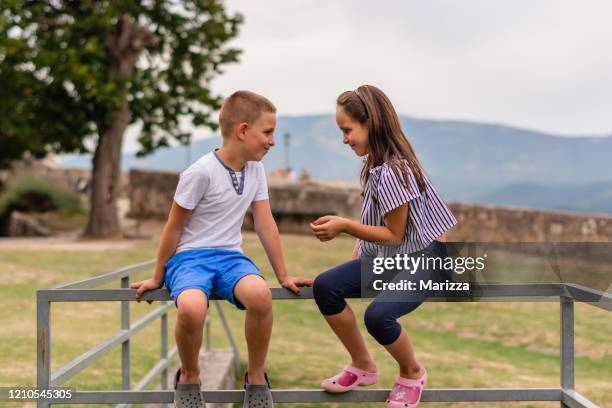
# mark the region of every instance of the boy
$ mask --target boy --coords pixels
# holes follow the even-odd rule
[[[223,142],[222,147],[205,155],[181,174],[167,222],[162,234],[153,278],[132,284],[138,300],[145,291],[166,285],[178,309],[175,336],[181,363],[175,378],[175,407],[200,407],[204,405],[200,392],[198,356],[202,340],[203,326],[211,293],[215,293],[241,309],[246,309],[245,330],[248,352],[248,367],[245,379],[245,392],[244,407],[273,407],[272,400],[264,365],[272,330],[272,304],[270,291],[254,263],[241,252],[241,225],[248,207],[252,209],[255,230],[264,248],[280,284],[299,295],[299,286],[311,286],[312,280],[290,278],[287,273],[282,254],[278,230],[271,212],[264,169],[260,161],[274,144],[273,134],[276,124],[276,107],[267,99],[250,91],[237,91],[224,101],[219,118]]]

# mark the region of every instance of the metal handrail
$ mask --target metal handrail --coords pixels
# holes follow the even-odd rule
[[[123,391],[75,391],[70,400],[47,400],[38,402],[38,406],[45,407],[55,403],[69,404],[80,403],[114,403],[119,404],[172,402],[173,391],[145,391],[157,375],[161,375],[162,388],[167,389],[167,369],[170,361],[176,354],[176,347],[168,353],[167,346],[167,314],[171,304],[169,292],[165,289],[158,289],[146,292],[142,297],[143,301],[163,301],[162,305],[131,326],[129,319],[129,301],[135,301],[135,289],[129,289],[129,276],[150,268],[155,264],[153,260],[102,275],[61,285],[51,289],[42,289],[37,292],[37,382],[39,390],[59,386],[116,346],[122,344],[122,380]],[[483,401],[560,401],[564,407],[596,407],[596,405],[577,392],[574,385],[574,301],[586,302],[607,311],[612,311],[612,295],[577,284],[551,283],[547,284],[472,284],[469,294],[450,295],[436,292],[427,301],[449,301],[468,302],[483,298],[495,298],[504,301],[516,301],[522,298],[535,299],[556,297],[560,299],[561,357],[561,375],[560,388],[502,389],[430,389],[424,391],[422,401],[452,402]],[[115,335],[89,350],[54,372],[50,372],[50,308],[52,302],[78,302],[83,301],[120,301],[122,305],[122,329]],[[129,342],[131,337],[158,317],[162,320],[161,340],[162,350],[160,359],[131,392],[129,381],[130,353]],[[354,391],[346,394],[334,395],[318,390],[272,390],[275,402],[371,402],[384,401],[389,390]],[[242,401],[244,390],[204,390],[203,394],[209,403],[236,403]],[[283,288],[271,288],[272,296],[275,300],[313,299],[312,288],[302,288],[300,297]],[[240,361],[236,344],[217,298],[214,294],[211,298],[216,307],[226,335],[235,354],[235,362],[238,370]],[[122,289],[94,289],[98,286],[120,278]],[[206,349],[210,349],[209,320],[206,321]]]
[[[160,375],[162,389],[168,389],[168,368],[172,360],[177,354],[177,346],[168,351],[168,312],[172,304],[168,291],[160,306],[132,324],[130,320],[129,302],[135,300],[135,290],[130,288],[130,277],[137,273],[150,269],[155,265],[155,261],[151,260],[92,277],[59,285],[51,289],[42,289],[37,292],[37,318],[38,334],[37,351],[38,355],[37,374],[37,382],[39,389],[60,387],[77,374],[118,346],[122,345],[122,390],[130,390],[131,364],[130,339],[159,317],[161,324],[161,348],[160,359],[143,377],[130,392],[143,392]],[[121,328],[118,332],[75,358],[55,371],[50,372],[50,354],[51,350],[49,318],[51,302],[57,301],[52,294],[89,293],[110,293],[113,289],[94,289],[115,280],[120,279],[122,293],[130,293],[129,298],[115,299],[121,301]],[[238,371],[240,367],[240,357],[235,341],[218,302],[214,301],[227,338],[234,353],[234,363]],[[205,325],[205,350],[210,351],[210,314],[207,314]],[[117,408],[127,407],[132,404],[118,401]],[[39,406],[48,406],[49,402],[39,402]],[[90,301],[95,299],[75,299],[75,301]]]

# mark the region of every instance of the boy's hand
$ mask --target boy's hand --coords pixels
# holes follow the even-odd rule
[[[136,298],[138,303],[140,303],[140,299],[143,294],[147,291],[160,288],[163,286],[163,282],[159,282],[151,278],[152,279],[148,279],[132,283],[129,288],[136,289]],[[151,305],[152,301],[146,301]]]
[[[344,230],[346,223],[347,219],[337,216],[331,216],[327,215],[319,218],[310,224],[310,227],[314,235],[322,242],[331,240]]]
[[[299,287],[310,287],[313,283],[313,279],[297,278],[293,278],[287,277],[284,281],[280,282],[281,286],[290,290],[296,295],[300,295]]]

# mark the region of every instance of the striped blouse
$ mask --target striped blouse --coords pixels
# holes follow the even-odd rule
[[[412,253],[425,248],[438,237],[456,224],[457,220],[444,202],[425,173],[424,175],[425,189],[421,194],[412,171],[408,168],[409,189],[404,185],[403,178],[395,173],[389,164],[385,163],[371,169],[369,178],[364,191],[364,199],[361,214],[361,224],[376,226],[384,226],[384,216],[392,210],[399,207],[405,203],[409,203],[409,211],[404,240],[399,244],[383,244],[360,240],[359,251],[360,256],[383,256],[388,257],[400,253]]]

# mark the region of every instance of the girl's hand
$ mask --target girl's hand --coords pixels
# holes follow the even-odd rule
[[[310,223],[310,227],[313,233],[321,242],[328,241],[336,237],[339,233],[343,232],[346,225],[347,219],[337,216],[323,216],[314,221],[315,222]]]

